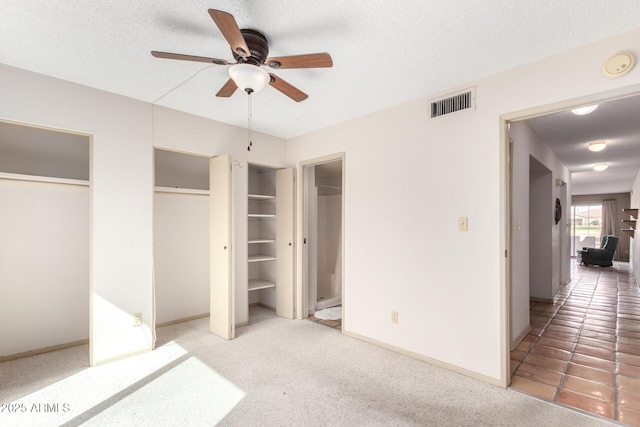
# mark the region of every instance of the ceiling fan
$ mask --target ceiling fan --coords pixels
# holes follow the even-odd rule
[[[222,59],[154,51],[150,52],[154,57],[181,60],[209,63],[220,65],[232,65],[229,69],[229,79],[215,95],[219,97],[230,97],[239,87],[249,94],[259,91],[267,84],[273,87],[297,102],[305,100],[308,95],[275,75],[264,70],[265,67],[276,69],[309,68],[332,67],[333,63],[331,56],[327,53],[318,53],[276,57],[268,57],[269,46],[266,37],[258,31],[250,29],[239,29],[234,17],[226,12],[209,8],[208,12],[229,44],[234,58],[238,62],[232,62]]]

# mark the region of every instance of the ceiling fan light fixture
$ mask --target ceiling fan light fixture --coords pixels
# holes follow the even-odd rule
[[[573,114],[578,115],[586,115],[591,113],[597,109],[598,107],[597,103],[594,105],[586,106],[571,110]]]
[[[229,77],[233,80],[237,87],[247,92],[252,93],[258,92],[264,88],[270,81],[270,75],[264,70],[257,66],[249,64],[242,63],[231,66],[228,71]]]
[[[598,141],[596,141],[590,142],[588,146],[588,150],[594,152],[598,152],[604,150],[606,147],[606,141],[602,140]]]
[[[596,164],[593,168],[594,170],[599,172],[602,171],[606,170],[608,168],[608,164],[604,163],[600,164]]]

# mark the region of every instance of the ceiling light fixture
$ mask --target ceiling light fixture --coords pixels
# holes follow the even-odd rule
[[[602,140],[598,141],[589,142],[588,149],[589,150],[593,152],[598,152],[604,150],[606,147],[606,141]]]
[[[261,90],[270,82],[271,78],[267,72],[258,66],[245,63],[240,63],[229,68],[228,74],[237,87],[245,91],[248,95],[248,141],[247,150],[251,152],[252,142],[252,99],[251,94]]]
[[[258,66],[245,63],[241,63],[230,67],[228,71],[229,77],[233,80],[237,87],[248,93],[253,93],[258,92],[264,88],[270,81],[270,77],[268,73]]]
[[[594,170],[599,172],[602,171],[606,170],[608,167],[609,166],[605,163],[601,163],[603,164],[596,164],[593,168]]]
[[[578,115],[585,115],[589,114],[594,111],[598,108],[598,107],[597,103],[596,105],[587,106],[574,109],[571,110],[573,114]]]

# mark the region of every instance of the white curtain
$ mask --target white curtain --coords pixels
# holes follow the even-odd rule
[[[601,229],[602,235],[618,235],[617,230],[619,225],[618,222],[617,213],[616,200],[602,200],[602,227]],[[616,250],[613,259],[615,260],[619,260],[618,248]]]

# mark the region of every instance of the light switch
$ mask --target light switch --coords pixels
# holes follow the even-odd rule
[[[459,217],[459,231],[468,231],[468,217]]]

